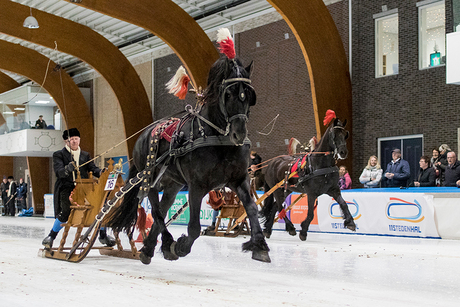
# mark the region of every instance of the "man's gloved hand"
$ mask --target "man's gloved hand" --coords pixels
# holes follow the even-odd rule
[[[76,169],[76,165],[74,161],[71,162],[67,165],[65,166],[65,170],[70,173],[71,173]]]

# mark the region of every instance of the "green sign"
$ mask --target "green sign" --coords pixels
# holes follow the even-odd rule
[[[169,210],[169,218],[171,218],[187,201],[187,196],[184,192],[184,194],[179,193],[181,194],[176,195],[176,197],[175,201]],[[188,224],[190,217],[189,207],[172,223],[175,224]]]

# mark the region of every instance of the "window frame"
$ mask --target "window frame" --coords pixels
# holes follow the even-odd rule
[[[399,74],[399,18],[398,9],[394,9],[392,10],[386,11],[378,14],[374,14],[374,34],[375,46],[374,50],[375,64],[375,78],[380,78],[385,77],[394,76]],[[398,41],[397,56],[398,72],[396,73],[381,75],[379,73],[379,46],[380,48],[379,41],[379,22],[380,22],[386,19],[391,19],[396,17],[398,25],[397,39]]]
[[[416,3],[417,8],[418,20],[418,69],[421,70],[430,69],[440,67],[445,67],[445,62],[435,66],[429,66],[423,67],[423,56],[422,52],[423,46],[422,35],[423,37],[422,30],[422,10],[442,4],[444,5],[444,18],[446,18],[445,4],[445,0],[427,0],[421,1]],[[444,58],[446,55],[446,25],[444,22]],[[442,53],[441,56],[442,59]]]

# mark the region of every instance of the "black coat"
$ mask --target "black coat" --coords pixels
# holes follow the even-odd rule
[[[69,172],[66,171],[65,167],[72,161],[72,157],[69,151],[65,147],[61,150],[53,153],[53,166],[57,179],[55,183],[54,192],[54,200],[55,218],[60,213],[61,209],[59,198],[60,192],[62,188],[68,188],[72,189],[75,185],[73,180],[74,176]],[[79,168],[81,178],[89,178],[89,172],[92,171],[94,176],[99,177],[101,170],[93,162],[89,162],[89,163]],[[92,159],[91,158],[89,153],[81,150],[79,160],[79,165],[82,165]],[[77,176],[76,171],[74,171],[75,177]]]
[[[457,186],[456,183],[459,179],[460,181],[460,162],[458,161],[456,161],[452,167],[449,164],[445,169],[445,177],[444,186],[449,186],[453,187]]]
[[[424,170],[425,169],[420,168],[419,173],[417,177],[414,181],[415,181],[419,182],[421,187],[430,187],[435,186],[436,174],[434,169],[430,167],[429,167]],[[410,186],[414,186],[413,182]]]

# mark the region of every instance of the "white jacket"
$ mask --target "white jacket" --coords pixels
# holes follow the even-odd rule
[[[365,167],[359,179],[360,182],[367,188],[372,188],[379,187],[379,184],[382,176],[383,170],[375,166],[369,168]],[[371,181],[371,178],[375,178],[375,179]]]

